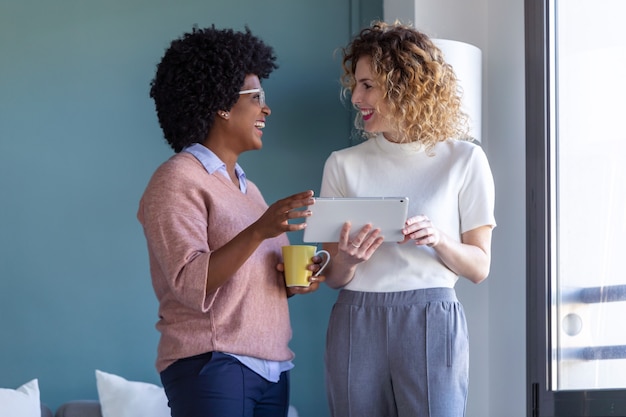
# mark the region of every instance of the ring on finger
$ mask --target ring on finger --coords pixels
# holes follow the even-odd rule
[[[353,246],[355,248],[360,248],[361,245],[359,244],[355,244],[355,242],[351,242],[351,246]]]

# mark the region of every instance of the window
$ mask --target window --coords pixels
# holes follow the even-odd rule
[[[526,0],[527,157],[528,269],[528,406],[530,416],[626,416],[626,278],[623,261],[626,255],[626,131],[622,126],[625,120],[626,74],[626,26],[622,21],[626,13],[626,3],[622,0]]]

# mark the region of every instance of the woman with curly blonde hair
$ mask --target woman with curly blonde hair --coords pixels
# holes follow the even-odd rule
[[[467,117],[461,110],[461,94],[453,69],[429,37],[406,24],[375,22],[362,30],[343,51],[343,89],[357,111],[356,126],[367,139],[364,143],[331,153],[325,164],[320,195],[326,197],[404,196],[409,198],[409,216],[403,229],[404,239],[400,242],[386,242],[375,225],[367,225],[359,230],[352,230],[349,221],[343,226],[337,242],[324,244],[333,260],[326,271],[326,284],[340,290],[329,321],[325,361],[328,398],[332,415],[336,417],[414,417],[464,417],[468,387],[468,331],[463,309],[453,288],[461,275],[474,283],[482,282],[489,274],[492,230],[496,225],[494,215],[495,193],[492,175],[485,153],[467,137]]]

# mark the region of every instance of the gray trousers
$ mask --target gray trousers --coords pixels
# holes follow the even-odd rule
[[[422,290],[388,293],[372,293],[341,290],[332,311],[329,323],[325,356],[327,394],[332,417],[464,417],[468,386],[468,373],[469,359],[467,326],[463,309],[452,288],[432,288]]]

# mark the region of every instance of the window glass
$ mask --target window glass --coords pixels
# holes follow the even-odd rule
[[[553,381],[557,390],[626,388],[626,101],[626,0],[554,0],[554,24],[551,84],[553,95],[551,114],[556,115],[552,120],[553,187],[552,210],[553,240],[551,245],[553,288],[552,346],[557,346],[553,360]]]

